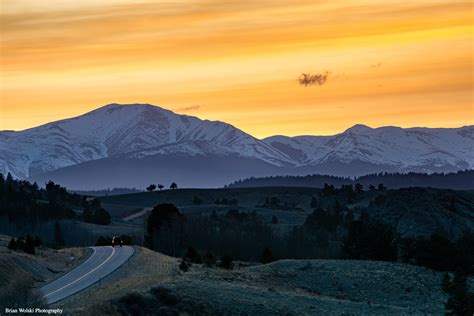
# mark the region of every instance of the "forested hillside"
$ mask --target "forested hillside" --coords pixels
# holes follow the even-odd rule
[[[474,190],[474,170],[465,170],[452,173],[434,173],[430,174],[409,172],[411,173],[380,173],[351,178],[317,174],[302,176],[275,176],[256,178],[252,177],[234,182],[228,185],[229,188],[244,187],[283,186],[318,187],[323,187],[325,183],[337,186],[345,184],[353,184],[359,183],[367,187],[373,186],[375,187],[382,183],[386,188],[396,189],[406,187],[425,187],[440,188],[462,190]]]

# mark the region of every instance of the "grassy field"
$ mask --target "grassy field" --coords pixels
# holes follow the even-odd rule
[[[382,262],[339,260],[284,260],[265,265],[258,265],[231,271],[214,270],[197,267],[168,286],[179,294],[203,300],[218,309],[236,314],[261,315],[356,315],[419,314],[442,315],[447,297],[441,288],[442,273],[437,273],[423,268],[407,265]]]
[[[136,254],[131,258],[129,263],[124,265],[115,272],[104,279],[101,284],[97,284],[93,286],[86,291],[73,296],[54,305],[63,308],[73,315],[103,315],[108,308],[106,302],[119,298],[124,295],[132,292],[139,293],[143,293],[147,291],[151,288],[168,282],[178,274],[178,259],[166,256],[142,247],[136,247]],[[101,310],[95,307],[102,305]]]
[[[443,274],[419,267],[404,264],[368,261],[336,260],[283,260],[264,265],[260,264],[249,265],[236,263],[236,268],[231,271],[199,265],[192,265],[191,270],[184,273],[178,270],[178,260],[138,247],[138,252],[131,260],[130,266],[125,266],[100,284],[57,305],[75,315],[115,315],[114,306],[119,298],[131,293],[139,293],[146,297],[149,290],[157,286],[170,290],[175,296],[210,307],[221,314],[256,315],[394,315],[443,315],[447,295],[441,290],[441,282]]]
[[[137,208],[150,207],[160,203],[172,203],[178,206],[185,206],[194,205],[194,198],[197,197],[202,200],[202,205],[214,205],[217,199],[225,199],[229,200],[236,199],[239,207],[253,207],[264,204],[267,197],[272,197],[277,196],[281,201],[281,205],[287,203],[286,209],[294,209],[309,210],[312,196],[319,194],[320,189],[310,188],[286,187],[267,187],[263,188],[246,188],[224,189],[184,189],[137,193],[103,197],[99,198],[104,205]]]
[[[101,197],[102,204],[112,215],[116,221],[129,215],[140,211],[144,208],[150,208],[161,203],[173,203],[185,214],[203,214],[208,215],[214,212],[221,214],[225,213],[231,209],[235,209],[245,212],[256,212],[263,221],[270,223],[273,216],[277,216],[282,225],[298,225],[303,223],[307,216],[312,210],[310,206],[312,197],[319,194],[320,189],[310,188],[290,188],[268,187],[266,188],[208,189],[187,189],[169,190]],[[265,205],[265,200],[273,197],[278,197],[280,205],[272,206]],[[229,201],[234,200],[237,204],[226,205],[216,204],[216,200],[225,200]],[[132,221],[137,224],[143,224],[143,218]],[[202,201],[199,205],[195,203],[196,198]]]

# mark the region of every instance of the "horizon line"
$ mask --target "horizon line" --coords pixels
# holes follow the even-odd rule
[[[470,125],[465,125],[454,127],[438,127],[416,126],[405,127],[394,125],[388,125],[372,126],[362,123],[356,123],[340,132],[333,134],[302,134],[291,136],[280,134],[276,134],[264,137],[257,137],[230,123],[220,120],[211,120],[188,114],[175,112],[178,109],[171,109],[149,103],[120,103],[112,102],[98,107],[75,116],[62,118],[62,119],[52,121],[42,124],[18,130],[12,129],[0,130],[0,133],[17,132],[22,132],[45,126],[52,124],[71,120],[85,116],[102,109],[113,106],[119,106],[123,107],[132,106],[150,106],[161,110],[168,111],[176,115],[183,116],[193,117],[203,121],[218,122],[224,123],[230,125],[239,130],[257,139],[261,140],[273,137],[287,137],[291,138],[302,137],[326,137],[339,135],[357,127],[374,130],[386,128],[397,128],[405,130],[414,129],[459,129],[474,126],[474,122]]]

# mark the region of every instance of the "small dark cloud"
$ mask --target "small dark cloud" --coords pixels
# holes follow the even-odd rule
[[[300,85],[304,85],[305,87],[313,85],[318,85],[320,86],[324,84],[327,80],[329,73],[327,70],[326,72],[317,74],[305,73],[303,73],[299,76],[298,81]]]
[[[199,109],[203,107],[202,105],[191,105],[193,106],[188,106],[174,109],[174,111],[181,112],[185,112],[194,111]]]
[[[382,63],[380,62],[378,62],[378,63],[370,65],[370,68],[377,68],[381,67]]]

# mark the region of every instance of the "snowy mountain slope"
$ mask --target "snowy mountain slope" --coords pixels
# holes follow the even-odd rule
[[[140,104],[125,105],[111,104],[81,116],[47,124],[39,127],[17,132],[5,131],[0,133],[0,172],[11,172],[14,176],[24,178],[92,160],[127,155],[142,157],[157,153],[168,154],[176,151],[188,155],[205,155],[209,153],[232,154],[260,159],[276,165],[288,165],[293,161],[274,148],[226,123],[201,120],[195,117],[180,115],[152,105]]]
[[[11,172],[15,177],[46,180],[58,178],[78,189],[80,183],[73,180],[87,174],[80,185],[84,189],[87,182],[99,183],[94,177],[101,169],[107,181],[101,183],[114,188],[120,180],[122,186],[142,185],[148,182],[146,175],[151,174],[158,177],[156,164],[160,164],[160,173],[169,175],[163,182],[178,177],[183,181],[181,185],[195,185],[203,182],[201,177],[207,177],[205,186],[220,186],[246,176],[259,176],[318,173],[350,176],[385,171],[401,171],[442,172],[474,168],[474,126],[446,129],[382,127],[374,129],[363,125],[357,125],[339,134],[332,136],[299,136],[295,137],[275,136],[260,140],[228,124],[217,121],[202,120],[196,117],[181,115],[149,104],[134,104],[128,105],[110,104],[80,116],[51,123],[23,131],[0,131],[0,173]],[[127,173],[127,179],[121,179],[114,175]],[[135,171],[125,173],[125,168]],[[180,174],[186,168],[186,174]]]
[[[421,171],[428,172],[449,170],[470,169],[474,168],[474,126],[466,126],[461,128],[445,129],[414,128],[404,129],[397,127],[390,127],[372,128],[362,125],[356,125],[344,132],[333,136],[299,136],[295,137],[275,136],[264,139],[266,143],[283,152],[302,165],[317,166],[337,162],[347,164],[358,162],[375,165],[388,166],[397,171]]]

